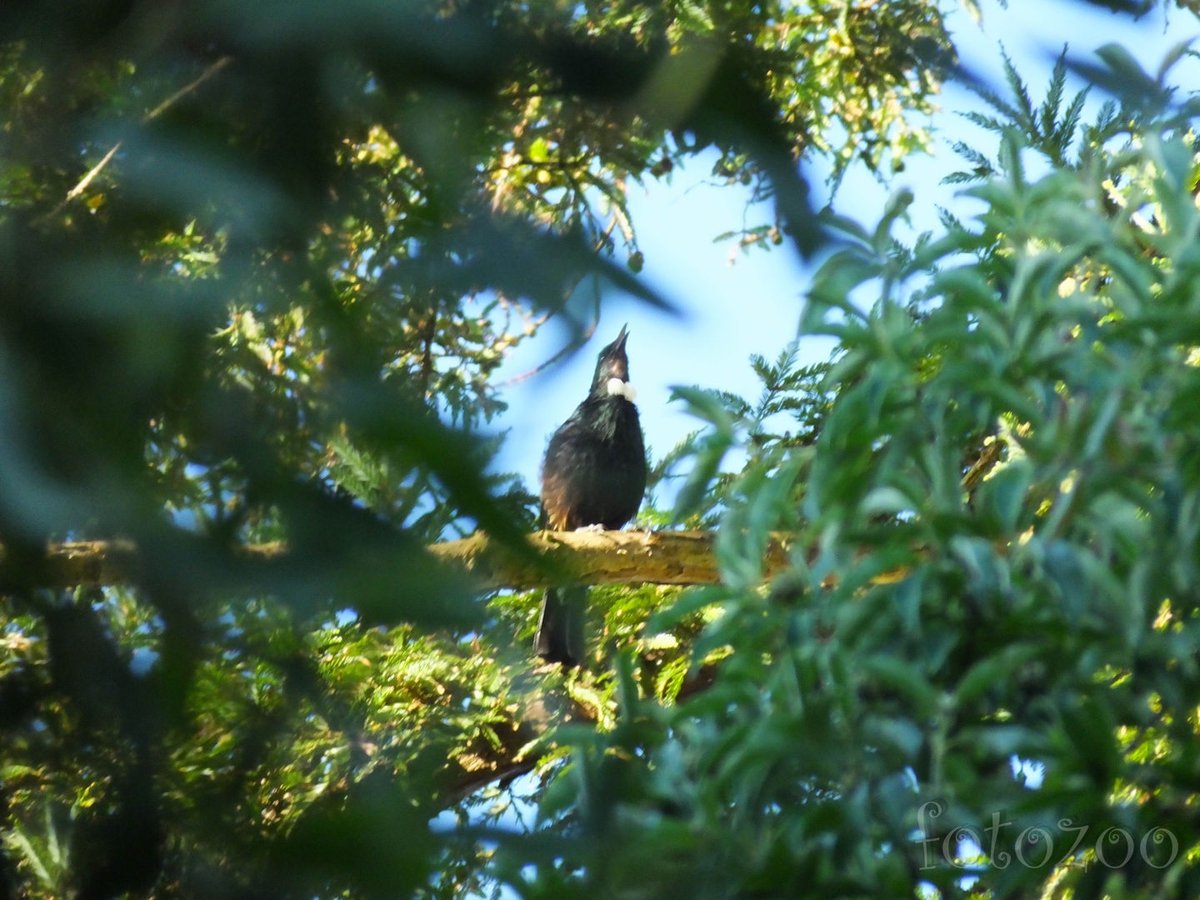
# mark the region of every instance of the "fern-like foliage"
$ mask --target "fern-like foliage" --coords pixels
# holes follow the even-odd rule
[[[1001,174],[1011,175],[1021,151],[1030,150],[1042,157],[1048,165],[1057,168],[1074,168],[1081,164],[1085,155],[1084,148],[1094,146],[1096,140],[1104,141],[1113,135],[1120,119],[1113,104],[1105,104],[1094,125],[1081,132],[1080,123],[1091,89],[1085,88],[1067,99],[1068,58],[1066,46],[1055,63],[1045,97],[1039,105],[1034,104],[1027,84],[1006,52],[1002,53],[1006,83],[1011,97],[1007,98],[983,85],[974,85],[973,90],[994,112],[968,111],[961,115],[984,131],[1000,136],[1002,150],[995,158],[963,141],[952,144],[953,152],[967,162],[971,168],[954,172],[942,179],[945,184],[978,183]],[[1078,148],[1078,153],[1072,158],[1072,148]]]

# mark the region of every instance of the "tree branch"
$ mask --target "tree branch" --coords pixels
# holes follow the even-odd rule
[[[530,536],[529,543],[554,571],[568,573],[569,577],[548,576],[546,568],[520,559],[482,532],[465,539],[432,545],[428,548],[436,557],[466,570],[484,587],[523,589],[545,586],[565,580],[588,584],[634,584],[687,585],[714,584],[720,581],[714,551],[715,534],[708,532],[578,531],[570,532],[543,531]],[[774,536],[768,545],[764,560],[764,577],[773,574],[786,566],[789,541],[785,536]]]
[[[693,585],[718,583],[720,579],[713,548],[715,534],[708,532],[579,531],[573,532],[548,532],[529,534],[528,543],[545,560],[545,566],[521,557],[481,532],[468,538],[430,545],[427,550],[440,561],[449,563],[470,573],[481,589],[507,588],[528,589],[568,581],[590,584],[632,584]],[[92,586],[122,584],[131,581],[138,550],[130,540],[60,542],[48,548],[44,587]],[[790,539],[778,534],[770,540],[763,560],[765,578],[787,566]],[[269,560],[287,555],[286,545],[272,543],[246,546],[242,551],[247,559]],[[0,575],[7,563],[0,557]]]

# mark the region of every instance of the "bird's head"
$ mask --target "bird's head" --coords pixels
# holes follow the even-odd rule
[[[592,394],[600,397],[621,396],[632,402],[635,395],[634,388],[629,383],[629,372],[628,359],[625,348],[628,335],[627,326],[623,326],[616,339],[600,351],[593,380]]]

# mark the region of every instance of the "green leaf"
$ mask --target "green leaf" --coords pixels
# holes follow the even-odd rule
[[[912,704],[913,714],[918,717],[928,716],[937,706],[937,695],[925,673],[918,664],[895,656],[875,655],[861,660],[860,664],[864,675],[884,689],[897,692]]]
[[[545,163],[550,159],[550,155],[548,143],[543,137],[539,137],[530,143],[528,150],[528,156],[531,162],[538,163]]]
[[[1016,459],[1000,468],[980,486],[975,502],[980,510],[995,521],[1001,535],[1012,535],[1025,526],[1026,519],[1022,515],[1034,475],[1034,469],[1027,459]]]
[[[972,665],[961,679],[954,693],[954,704],[960,708],[967,707],[989,691],[1002,692],[1022,667],[1039,655],[1040,649],[1032,643],[1012,643],[990,654]]]

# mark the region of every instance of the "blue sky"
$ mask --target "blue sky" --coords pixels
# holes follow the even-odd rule
[[[706,183],[712,160],[701,157],[674,173],[671,183],[633,187],[632,215],[645,256],[644,278],[685,312],[683,318],[672,318],[615,293],[605,297],[598,332],[582,351],[546,372],[505,389],[509,410],[494,426],[509,432],[497,467],[522,474],[531,490],[536,491],[546,440],[587,392],[597,351],[628,321],[631,382],[636,386],[643,429],[656,459],[698,425],[676,404],[668,404],[671,385],[683,384],[725,389],[753,398],[758,387],[747,360],[755,352],[771,358],[798,336],[805,361],[827,359],[831,342],[796,333],[810,271],[787,246],[737,256],[730,241],[713,243],[717,235],[741,226],[746,216],[746,193]],[[1007,11],[995,0],[982,0],[982,28],[958,8],[947,19],[962,61],[1006,97],[1000,47],[1006,48],[1037,102],[1043,96],[1052,66],[1069,35],[1071,55],[1084,57],[1108,42],[1120,43],[1153,73],[1171,45],[1200,33],[1196,18],[1178,9],[1149,15],[1139,22],[1071,0],[1010,0]],[[905,172],[887,187],[863,171],[851,171],[833,201],[837,212],[873,227],[891,190],[908,186],[917,198],[910,210],[911,235],[937,228],[938,205],[967,219],[978,206],[939,181],[961,165],[948,148],[962,139],[991,154],[995,142],[978,132],[957,113],[982,107],[977,97],[959,86],[947,85],[932,123],[936,141],[933,156],[909,159]],[[550,326],[516,352],[501,372],[502,379],[526,371],[556,353],[567,339],[565,331]],[[1200,63],[1190,59],[1176,70],[1174,80],[1200,91]],[[820,203],[826,196],[820,166],[808,171]],[[750,212],[750,222],[762,221],[770,211]]]

